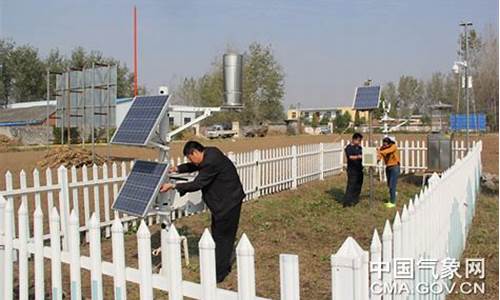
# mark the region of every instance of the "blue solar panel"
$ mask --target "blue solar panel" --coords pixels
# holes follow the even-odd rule
[[[163,95],[161,96],[145,96],[135,97],[133,103],[128,111],[126,115],[113,137],[110,143],[117,144],[121,144],[145,146],[149,141],[153,132],[163,116],[165,114],[169,97],[168,95]]]
[[[160,185],[164,182],[168,165],[167,163],[159,163],[147,161],[137,160],[126,180],[123,184],[118,195],[118,196],[113,204],[113,209],[117,210],[121,212],[140,217],[144,217],[148,212],[150,206],[158,194]]]
[[[380,94],[380,86],[364,86],[356,88],[356,93],[353,108],[360,110],[369,110],[378,108],[379,104]]]

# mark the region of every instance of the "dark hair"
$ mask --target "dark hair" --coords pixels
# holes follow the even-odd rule
[[[386,137],[383,139],[383,143],[394,144],[394,141],[388,137]]]
[[[363,138],[362,134],[356,132],[356,133],[353,134],[352,139],[354,140],[358,139],[362,139]]]
[[[196,141],[188,141],[185,145],[183,149],[183,155],[186,156],[191,154],[196,150],[202,152],[206,149],[205,148],[203,145]]]

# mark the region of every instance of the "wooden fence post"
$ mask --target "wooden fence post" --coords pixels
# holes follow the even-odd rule
[[[153,299],[152,274],[151,248],[150,233],[146,223],[142,220],[139,227],[137,234],[138,250],[138,264],[141,277],[140,284],[140,299]],[[172,299],[171,293],[170,295],[169,299]]]
[[[4,299],[7,300],[12,299],[14,295],[13,293],[14,277],[14,268],[13,264],[14,256],[13,248],[14,232],[13,227],[14,221],[14,215],[13,200],[9,199],[5,208],[5,215],[4,226],[5,230],[4,239],[5,247],[4,262],[4,272],[5,276],[4,289]]]
[[[319,169],[320,175],[319,179],[322,180],[324,180],[324,145],[325,144],[321,143],[319,145]]]
[[[91,288],[92,300],[103,300],[102,281],[102,275],[101,244],[101,239],[100,224],[95,211],[91,217],[89,223],[90,247],[91,277]]]
[[[50,224],[50,237],[51,259],[51,264],[52,300],[62,300],[62,285],[61,262],[61,252],[60,225],[60,218],[56,207],[53,207],[52,210]]]
[[[300,291],[299,268],[299,257],[296,255],[284,254],[280,254],[280,288],[281,300],[300,300]]]
[[[409,154],[410,150],[409,149],[409,142],[410,141],[406,140],[404,142],[404,170],[405,174],[408,174],[410,172],[410,168],[409,161],[410,163]]]
[[[26,173],[23,168],[20,173],[20,189],[22,190],[26,190],[27,188],[27,178]],[[26,209],[27,211],[29,206],[28,203],[28,196],[27,194],[23,194],[21,197],[21,202],[25,203]],[[30,230],[29,226],[26,226],[26,231],[27,237],[30,237]]]
[[[217,290],[216,279],[216,273],[215,250],[215,243],[207,228],[205,229],[203,234],[199,242],[200,266],[200,278],[202,289],[202,299],[207,300],[213,300],[217,299],[216,288]]]
[[[375,228],[373,235],[372,240],[370,247],[370,253],[371,255],[370,260],[370,264],[372,267],[370,271],[371,287],[381,286],[382,282],[382,274],[381,270],[373,268],[376,266],[379,268],[382,268],[383,261],[382,258],[382,247],[378,233]],[[371,300],[380,300],[382,295],[377,293],[372,295]]]
[[[332,300],[343,299],[368,300],[369,295],[368,268],[368,252],[363,250],[359,245],[352,237],[348,237],[337,252],[336,254],[331,256],[332,284]]]
[[[77,217],[79,216],[79,199],[78,195],[79,189],[78,187],[73,187],[72,190],[72,201],[73,205],[72,210],[75,210]],[[71,169],[71,182],[72,184],[76,184],[78,181],[77,174],[77,170],[75,166],[72,166]],[[71,213],[71,209],[69,209],[70,211]],[[77,218],[78,219],[79,221],[79,218]]]
[[[386,221],[382,235],[382,262],[389,265],[389,270],[382,275],[382,280],[384,285],[390,285],[392,280],[392,276],[393,248],[393,235],[391,229],[390,223],[387,219]],[[383,297],[384,300],[391,300],[393,295],[389,294],[388,295],[384,294]]]
[[[344,150],[346,146],[345,143],[344,139],[342,139],[341,142],[340,160],[341,168],[345,167],[344,166]]]
[[[238,300],[254,300],[256,296],[255,279],[254,251],[254,249],[245,233],[243,234],[236,248],[238,273]]]
[[[292,159],[292,167],[291,165],[292,171],[292,185],[291,189],[293,190],[297,189],[298,177],[297,179],[298,169],[298,162],[297,147],[296,145],[292,145],[291,151]]]
[[[88,183],[89,179],[88,173],[88,169],[86,165],[82,165],[82,183],[84,184],[83,191],[84,216],[84,224],[86,228],[85,235],[85,240],[88,244],[90,239],[89,234],[89,229],[90,211],[89,188],[86,184]]]
[[[28,269],[28,217],[27,202],[23,201],[20,206],[18,211],[19,245],[19,299],[28,299],[29,292],[28,289],[29,274]]]
[[[13,252],[13,241],[14,237],[13,224],[13,200],[9,199],[6,204],[3,218],[4,218],[4,244],[5,249],[4,256],[4,290],[2,291],[5,300],[13,299],[13,261],[14,257]]]
[[[125,269],[126,269],[125,262],[125,256],[124,252],[125,250],[124,243],[123,226],[119,218],[115,216],[111,230],[112,232],[112,244],[113,262],[115,275],[113,276],[114,282],[114,290],[115,300],[126,300],[126,296],[127,294],[126,290]]]
[[[5,220],[5,210],[6,202],[3,196],[1,194],[0,196],[0,238],[2,238],[2,243],[0,243],[0,264],[4,264],[5,245],[5,234],[4,236],[5,232],[4,228],[5,224],[4,218]],[[2,291],[4,290],[4,281],[5,276],[4,272],[0,272],[0,295],[2,295]]]
[[[182,276],[181,253],[181,245],[180,247],[181,240],[179,235],[174,225],[172,224],[168,232],[166,241],[168,250],[167,251],[167,259],[168,273],[169,299],[174,300],[183,300],[182,283]]]
[[[103,186],[104,206],[104,217],[106,222],[110,222],[111,218],[110,209],[110,202],[109,193],[110,195],[108,179],[109,181],[109,172],[108,167],[106,162],[102,166],[103,179],[105,182]],[[112,235],[111,234],[110,226],[106,226],[105,229],[105,237],[108,238]]]
[[[80,243],[79,220],[77,212],[74,208],[70,214],[69,227],[70,225],[69,232],[70,232],[69,239],[70,261],[71,261],[70,266],[71,292],[71,299],[81,299],[81,283],[80,266],[81,268],[80,259]]]
[[[58,183],[60,187],[59,198],[60,223],[60,225],[63,233],[63,237],[62,244],[64,250],[67,251],[68,249],[68,226],[70,201],[68,185],[68,172],[66,168],[62,164],[58,169]]]
[[[261,169],[260,165],[261,155],[261,151],[257,149],[255,150],[254,151],[254,170],[253,174],[254,174],[253,182],[255,194],[255,198],[259,198],[261,195],[261,190],[260,192],[261,184]]]
[[[34,256],[34,265],[35,287],[35,300],[42,300],[45,298],[44,279],[44,256],[43,223],[43,212],[40,204],[36,206],[34,214],[34,247],[35,251]]]

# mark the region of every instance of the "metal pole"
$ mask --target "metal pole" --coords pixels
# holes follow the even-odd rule
[[[464,95],[466,102],[466,147],[467,151],[469,150],[470,140],[469,134],[470,128],[470,119],[469,121],[470,113],[469,103],[468,80],[468,67],[469,69],[468,60],[468,26],[472,26],[472,23],[464,22],[459,25],[464,27],[464,36],[465,42],[464,61],[465,62],[464,69]]]
[[[110,89],[111,85],[111,65],[108,65],[108,74],[107,87],[106,92],[107,90],[107,113],[106,132],[107,152],[107,161],[109,161],[110,157],[110,128],[111,108],[111,93]]]
[[[67,122],[68,126],[67,131],[67,141],[69,147],[71,143],[70,137],[71,138],[70,130],[71,128],[71,80],[70,75],[71,71],[72,70],[68,69],[67,84],[67,98],[68,96],[67,103]]]
[[[82,103],[82,111],[81,115],[82,121],[81,133],[80,134],[82,141],[82,148],[85,148],[85,137],[86,121],[85,116],[86,118],[86,111],[85,102],[86,98],[85,93],[85,69],[86,68],[82,67],[81,88],[81,93],[82,97],[80,97],[80,99]]]
[[[374,186],[373,177],[373,168],[371,167],[369,167],[369,203],[370,207],[372,206],[373,198],[373,184]],[[372,147],[373,146],[372,141],[372,111],[370,110],[368,115],[369,123],[369,128],[368,143],[369,147]]]
[[[134,6],[133,13],[133,24],[134,28],[133,29],[134,49],[134,96],[138,96],[138,66],[137,51],[138,53],[137,44],[137,11],[136,6]]]
[[[49,120],[50,114],[49,115],[50,96],[50,69],[47,69],[47,75],[46,73],[47,83],[47,88],[46,95],[47,99],[46,110],[46,129],[47,149],[49,149],[50,137],[50,124]]]
[[[91,110],[91,120],[92,118],[91,125],[91,133],[92,153],[92,162],[95,163],[95,132],[94,134],[95,128],[95,97],[94,92],[95,92],[94,88],[95,80],[95,64],[93,61],[92,66],[92,70],[91,91],[91,99],[92,103]]]

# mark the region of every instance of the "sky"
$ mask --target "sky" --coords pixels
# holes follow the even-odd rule
[[[244,52],[253,41],[271,46],[285,73],[285,106],[300,103],[301,107],[328,107],[352,104],[355,87],[370,77],[374,83],[383,85],[390,81],[397,81],[400,75],[411,75],[424,79],[429,78],[433,72],[448,72],[456,58],[459,23],[465,19],[472,22],[477,30],[483,31],[489,24],[498,29],[498,0],[334,0],[328,1],[308,0],[254,0],[132,1],[32,0],[0,0],[0,37],[13,39],[17,44],[29,44],[39,49],[40,56],[44,57],[55,47],[68,56],[76,46],[100,51],[106,56],[112,56],[124,62],[132,69],[133,59],[132,8],[137,5],[139,24],[139,83],[145,85],[152,94],[162,85],[173,87],[187,76],[199,76],[210,70],[211,63],[229,47]]]

